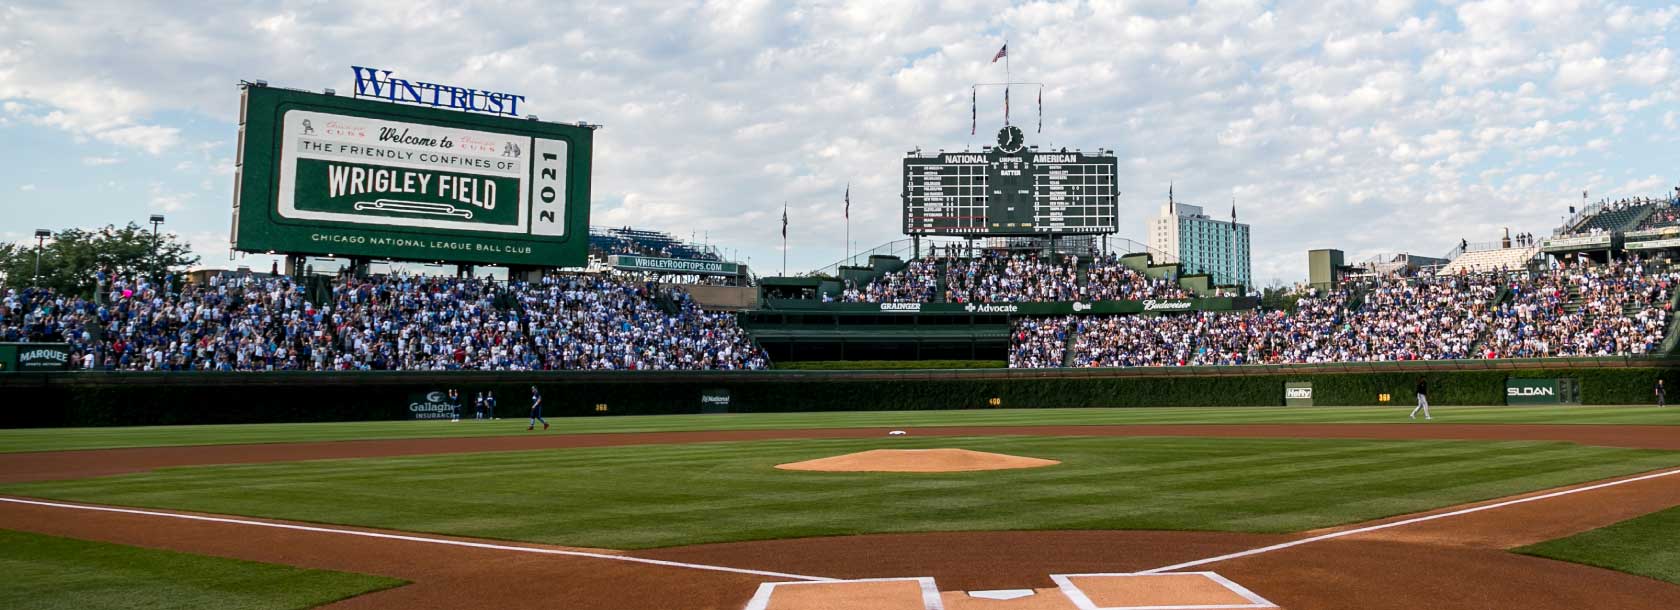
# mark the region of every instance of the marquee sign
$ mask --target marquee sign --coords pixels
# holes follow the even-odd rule
[[[238,250],[536,266],[582,266],[586,251],[592,131],[583,127],[476,115],[264,87],[245,89],[235,194],[233,244]]]

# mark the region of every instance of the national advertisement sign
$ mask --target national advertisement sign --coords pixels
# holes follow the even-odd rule
[[[233,246],[243,251],[537,266],[582,266],[586,252],[592,131],[586,127],[486,116],[264,87],[247,87],[244,95],[239,157],[236,164]]]
[[[701,391],[700,399],[702,414],[717,414],[729,412],[731,403],[731,394],[727,388],[708,388]]]

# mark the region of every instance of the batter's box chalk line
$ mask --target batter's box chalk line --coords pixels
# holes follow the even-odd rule
[[[1214,572],[1203,571],[1199,572],[1153,573],[1098,573],[1055,575],[1050,576],[1063,594],[1080,610],[1230,610],[1279,608],[1278,606],[1250,590]],[[1227,592],[1246,601],[1248,603],[1220,603],[1200,604],[1190,603],[1162,605],[1133,605],[1099,606],[1092,600],[1090,595],[1073,582],[1074,579],[1145,579],[1157,577],[1166,577],[1178,579],[1200,577],[1223,588]]]
[[[774,593],[779,588],[813,585],[840,586],[857,583],[912,582],[918,583],[924,610],[944,610],[943,601],[932,577],[915,577],[913,578],[885,578],[805,582],[769,582],[761,584],[756,593],[744,610],[768,610]]]
[[[1078,610],[1251,610],[1274,609],[1279,607],[1255,593],[1214,572],[1185,572],[1169,574],[1116,573],[1100,573],[1051,575],[1061,594]],[[848,585],[902,582],[916,583],[920,593],[922,610],[944,610],[941,594],[934,579],[929,577],[860,579],[820,582],[767,582],[762,584],[744,610],[802,610],[819,607],[828,608],[838,602],[855,601],[845,590]],[[1100,606],[1092,600],[1092,594],[1081,588],[1074,580],[1137,580],[1192,579],[1191,588],[1199,586],[1204,590],[1181,592],[1182,599],[1161,606],[1161,600],[1172,598],[1173,594],[1156,591],[1146,594],[1150,605],[1120,605]],[[796,601],[776,599],[776,593],[796,588],[809,589],[813,587],[830,588],[834,597],[816,600],[804,597]],[[1098,597],[1124,597],[1126,593],[1110,591]],[[1192,603],[1206,600],[1209,596],[1220,600],[1209,603]],[[1087,582],[1086,587],[1100,584]]]

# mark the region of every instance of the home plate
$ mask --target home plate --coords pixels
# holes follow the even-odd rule
[[[1006,590],[974,591],[967,592],[969,596],[977,598],[1004,601],[1022,598],[1035,595],[1035,591],[1028,589],[1007,589]]]

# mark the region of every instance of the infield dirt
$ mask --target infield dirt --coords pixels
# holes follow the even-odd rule
[[[880,449],[778,465],[778,469],[804,471],[831,472],[874,472],[929,473],[961,472],[1037,468],[1059,465],[1059,461],[961,449],[937,448],[933,449]]]

